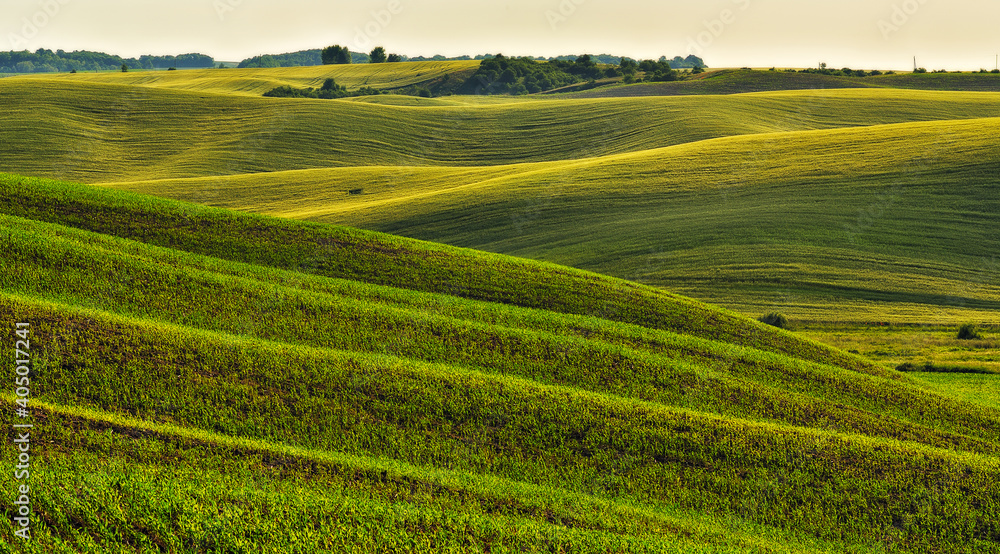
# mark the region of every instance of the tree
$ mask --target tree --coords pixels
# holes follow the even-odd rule
[[[339,45],[334,45],[323,49],[321,53],[322,61],[324,65],[335,64],[350,64],[352,61],[352,57],[350,52],[347,47],[342,47]]]
[[[395,63],[403,61],[401,55],[397,54],[389,54],[387,60],[390,63]]]
[[[123,73],[128,71],[129,69],[127,65],[123,63],[121,66],[121,70]]]
[[[382,63],[386,62],[387,58],[385,49],[381,46],[376,46],[370,53],[370,63]]]

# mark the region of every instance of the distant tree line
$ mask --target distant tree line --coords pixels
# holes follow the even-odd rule
[[[552,90],[584,81],[594,81],[605,78],[625,77],[625,82],[634,82],[638,80],[655,81],[670,81],[678,79],[677,72],[666,59],[638,61],[620,57],[617,65],[599,64],[595,57],[585,54],[568,59],[558,59],[543,61],[528,57],[509,58],[499,54],[483,60],[477,70],[458,90],[459,94],[530,94]],[[701,70],[701,66],[695,66],[694,72]]]
[[[257,56],[243,60],[238,67],[273,67],[314,66],[324,64],[322,55],[323,49],[315,49],[283,54]],[[404,55],[387,53],[383,47],[377,47],[370,53],[350,52],[351,61],[346,63],[380,63],[378,55],[374,59],[372,55],[377,50],[386,55],[385,61],[392,62],[410,61],[414,62],[427,61],[480,61],[496,58],[495,54],[483,54],[472,57],[467,55],[448,57],[442,55],[409,57]],[[678,56],[668,60],[664,55],[653,63],[666,63],[674,69],[706,68],[705,62],[698,56],[690,55],[685,58]],[[589,60],[597,64],[610,65],[620,65],[624,57],[602,54],[600,55],[588,55]],[[579,55],[569,55],[554,57],[530,57],[526,58],[540,62],[575,62]],[[343,56],[338,63],[345,63]],[[326,49],[343,47],[336,45]]]
[[[862,77],[873,76],[878,76],[884,74],[878,70],[867,71],[865,70],[857,70],[846,67],[839,69],[828,68],[826,64],[822,63],[819,68],[810,68],[799,70],[799,73],[818,74],[832,76]],[[887,72],[891,74],[895,72]],[[796,70],[789,70],[793,72]]]
[[[238,64],[238,68],[264,68],[310,66],[324,65],[322,53],[324,49],[314,49],[282,54],[257,56],[245,59]],[[369,54],[350,52],[351,59],[350,63],[369,63]]]
[[[243,60],[238,64],[237,68],[265,68],[284,67],[307,66],[314,66],[322,64],[321,53],[321,49],[316,49],[276,55],[264,55],[248,58]]]
[[[298,98],[335,99],[349,97],[377,95],[382,94],[381,90],[370,87],[362,87],[355,91],[349,91],[343,86],[336,83],[335,79],[331,78],[327,78],[320,89],[310,88],[299,89],[288,86],[283,86],[272,89],[264,94],[265,97]]]
[[[672,69],[689,69],[697,67],[703,68],[707,67],[703,59],[697,56],[690,55],[685,58],[676,55],[673,59],[667,59],[664,55],[652,63],[667,63]],[[619,65],[628,57],[615,56],[604,54],[599,55],[588,55],[596,63],[608,65]],[[574,61],[579,56],[559,56],[554,58],[534,58],[540,61]]]
[[[132,69],[164,69],[172,67],[193,68],[214,67],[214,59],[206,55],[194,53],[175,56],[160,56],[144,55],[137,58],[125,58],[100,52],[84,51],[66,52],[62,50],[55,51],[44,49],[39,49],[34,52],[24,51],[0,52],[0,73],[35,73],[81,71],[104,71],[119,70],[123,64]]]

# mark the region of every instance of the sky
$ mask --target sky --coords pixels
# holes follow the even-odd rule
[[[413,56],[485,54],[551,56],[582,53],[624,55],[638,59],[698,55],[711,67],[813,67],[822,62],[837,68],[912,69],[914,55],[922,68],[957,70],[994,69],[1000,48],[1000,1],[991,0],[361,0],[0,0],[0,42],[0,50],[95,50],[128,57],[196,52],[210,55],[219,61],[237,61],[259,54],[280,53],[340,44],[364,53],[381,44],[387,51]]]

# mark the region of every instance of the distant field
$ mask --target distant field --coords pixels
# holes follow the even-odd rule
[[[390,98],[369,102],[262,98],[210,92],[199,93],[155,87],[75,83],[68,79],[32,78],[4,80],[0,85],[0,99],[13,108],[0,115],[0,139],[8,146],[3,168],[25,174],[98,182],[227,175],[319,168],[366,166],[475,166],[578,159],[646,150],[728,136],[940,120],[1000,117],[1000,95],[976,93],[859,90],[782,92],[739,96],[573,100],[563,99],[503,99],[456,103],[460,96],[417,103],[405,96],[405,106],[392,106]],[[162,71],[147,78],[159,79]]]
[[[929,389],[960,400],[976,403],[994,409],[1000,409],[1000,379],[995,375],[958,373],[915,373],[911,376],[917,381],[926,384]]]
[[[681,81],[658,83],[644,83],[607,87],[575,93],[568,95],[577,98],[598,98],[722,94],[735,94],[789,90],[832,89],[890,88],[951,91],[1000,92],[1000,74],[965,73],[961,74],[923,74],[901,73],[886,75],[859,77],[838,76],[780,71],[727,69],[707,72]]]
[[[554,261],[659,286],[752,314],[777,309],[802,320],[952,323],[962,319],[989,322],[1000,305],[995,254],[1000,245],[996,227],[982,223],[998,212],[994,169],[1000,163],[991,138],[1000,130],[1000,118],[969,121],[920,123],[840,130],[742,136],[580,161],[477,168],[351,168],[114,184],[118,188],[274,215],[358,226],[480,249]]]
[[[12,109],[0,115],[0,138],[7,146],[3,168],[23,174],[64,178],[242,210],[350,225],[561,263],[660,286],[750,314],[776,309],[805,320],[951,323],[962,319],[989,321],[997,307],[996,235],[991,225],[997,157],[991,141],[1000,112],[1000,94],[875,88],[760,92],[754,94],[619,98],[510,98],[379,96],[340,101],[263,99],[246,82],[318,84],[328,73],[354,85],[371,79],[400,84],[475,64],[429,63],[299,68],[43,76],[4,80],[0,96]],[[966,82],[971,89],[995,77],[991,74],[892,75],[860,79],[765,71],[723,71],[668,86],[695,86],[698,82],[750,86],[757,82],[790,87],[797,83]]]
[[[393,64],[358,64],[259,69],[218,68],[175,71],[86,72],[72,74],[39,74],[23,77],[27,80],[38,79],[44,82],[54,79],[66,83],[91,83],[171,89],[205,93],[228,94],[247,96],[258,96],[278,86],[309,87],[319,88],[327,78],[335,78],[338,83],[352,89],[364,86],[389,89],[403,87],[431,80],[452,73],[467,73],[475,70],[479,62],[456,61],[452,62],[409,62]]]

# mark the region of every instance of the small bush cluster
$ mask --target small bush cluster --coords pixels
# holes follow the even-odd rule
[[[799,73],[804,73],[817,74],[831,76],[862,77],[883,75],[883,72],[876,70],[869,71],[857,69],[857,70],[846,67],[839,69],[826,68],[825,64],[819,68],[810,68],[799,71]]]
[[[786,316],[780,313],[773,312],[759,318],[759,321],[768,325],[783,329],[788,329],[789,325],[789,322]]]
[[[983,338],[976,325],[969,323],[960,326],[956,337],[960,340],[980,340]]]
[[[337,84],[333,78],[328,78],[320,89],[309,88],[301,89],[297,89],[287,85],[274,88],[264,94],[265,97],[302,98],[332,99],[361,96],[378,95],[383,93],[381,90],[370,87],[362,87],[356,91],[350,92],[343,86]]]

